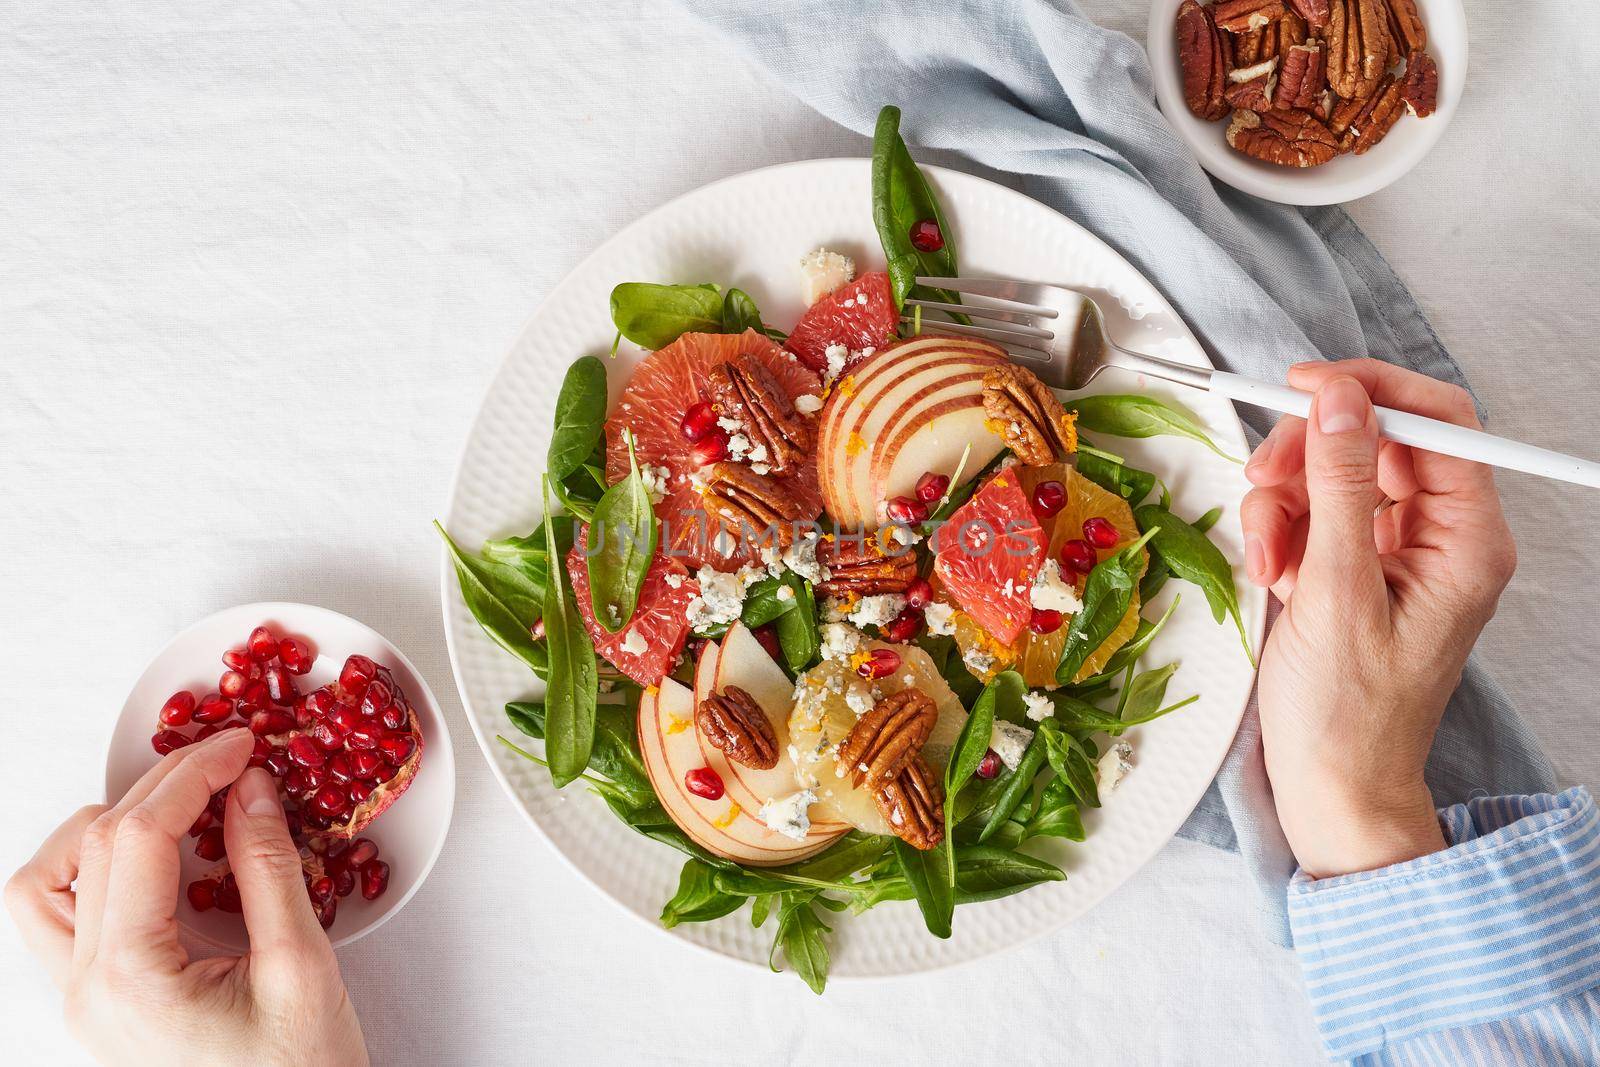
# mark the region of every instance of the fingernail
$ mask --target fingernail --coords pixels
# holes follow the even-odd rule
[[[1263,575],[1265,566],[1264,549],[1259,538],[1253,534],[1246,536],[1244,544],[1246,569],[1248,574],[1253,580],[1258,579]]]
[[[251,816],[262,816],[281,812],[282,808],[271,777],[266,771],[260,768],[248,768],[236,782],[231,793],[237,798],[244,813]]]
[[[1268,460],[1275,446],[1275,438],[1269,434],[1255,450],[1251,456],[1246,466],[1246,470],[1254,470],[1264,466]]]
[[[1324,434],[1337,434],[1360,430],[1365,426],[1371,407],[1367,393],[1355,379],[1348,377],[1338,377],[1329,382],[1317,395],[1318,426]]]

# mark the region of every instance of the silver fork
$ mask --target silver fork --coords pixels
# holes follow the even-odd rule
[[[1084,389],[1107,367],[1145,374],[1283,413],[1308,417],[1312,395],[1301,390],[1229,372],[1194,367],[1119,347],[1108,337],[1100,305],[1086,293],[1054,285],[1005,279],[917,277],[917,284],[983,298],[984,303],[960,304],[909,298],[905,303],[925,310],[967,315],[975,324],[923,319],[922,327],[995,342],[1052,388],[1071,392]],[[1417,448],[1600,489],[1600,464],[1407,412],[1377,406],[1379,432],[1388,439]]]

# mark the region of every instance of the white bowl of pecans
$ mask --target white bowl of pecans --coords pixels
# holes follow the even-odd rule
[[[1460,98],[1467,67],[1467,24],[1460,0],[1154,0],[1147,39],[1157,98],[1163,112],[1211,175],[1245,192],[1282,203],[1312,205],[1348,202],[1382,189],[1408,172],[1439,140]]]

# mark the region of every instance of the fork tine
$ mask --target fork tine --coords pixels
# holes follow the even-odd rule
[[[1018,282],[1001,279],[993,279],[962,277],[945,278],[918,276],[915,281],[919,285],[981,296],[995,301],[999,306],[1045,318],[1058,318],[1058,312],[1053,309],[1017,301],[1008,295],[1016,291]]]
[[[1053,335],[1046,333],[1043,338],[1010,330],[966,325],[961,323],[925,320],[920,323],[923,328],[963,336],[975,337],[1030,351],[1049,359],[1048,349],[1044,346]],[[901,320],[908,324],[915,324],[915,320],[907,315]]]
[[[984,305],[970,305],[946,303],[916,299],[906,299],[904,304],[955,314],[963,314],[973,318],[1009,323],[1016,332],[1042,338],[1049,338],[1053,336],[1051,332],[1022,321],[1032,313],[988,307]]]

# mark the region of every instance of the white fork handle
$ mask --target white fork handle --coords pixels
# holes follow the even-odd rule
[[[1376,410],[1381,436],[1406,445],[1487,464],[1587,486],[1600,488],[1600,464],[1407,412],[1377,406]],[[1312,397],[1310,393],[1228,372],[1217,371],[1210,374],[1210,389],[1233,399],[1283,413],[1308,417]]]

